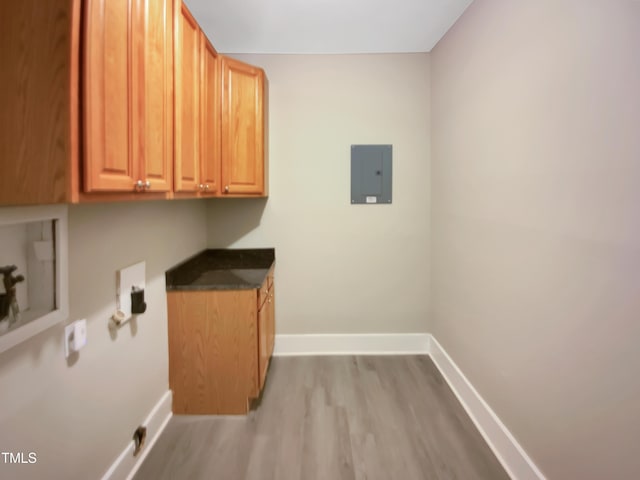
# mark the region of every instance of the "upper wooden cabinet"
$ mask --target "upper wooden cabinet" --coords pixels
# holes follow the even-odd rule
[[[83,192],[126,192],[145,191],[168,192],[172,186],[173,158],[173,39],[171,0],[158,0],[151,2],[128,0],[113,1],[87,0],[85,4],[84,41],[84,100],[83,105],[84,129]]]
[[[0,205],[52,204],[73,201],[72,192],[77,188],[78,136],[78,66],[80,27],[80,3],[67,0],[22,0],[0,2],[0,134]]]
[[[267,82],[263,70],[218,54],[180,0],[22,0],[0,2],[0,60],[3,66],[0,81],[0,205],[67,203],[189,196],[267,196]]]
[[[222,105],[222,188],[224,193],[230,195],[267,195],[267,139],[266,110],[267,84],[264,70],[222,55],[222,86],[223,90]]]
[[[185,5],[178,1],[176,8],[175,79],[176,83],[175,100],[176,115],[175,134],[176,145],[175,158],[175,192],[188,194],[211,195],[219,194],[220,171],[220,82],[218,54],[206,37]]]

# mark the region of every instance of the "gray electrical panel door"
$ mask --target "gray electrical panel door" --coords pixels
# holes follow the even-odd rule
[[[392,200],[392,145],[351,145],[351,204],[389,204]]]

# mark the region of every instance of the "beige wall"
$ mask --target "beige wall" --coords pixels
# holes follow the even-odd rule
[[[37,452],[36,465],[4,465],[0,460],[0,479],[60,478],[79,479],[100,478],[131,439],[133,432],[168,388],[167,328],[164,271],[169,267],[206,247],[206,207],[204,202],[188,201],[71,206],[69,210],[69,282],[71,319],[86,318],[88,322],[88,343],[74,363],[68,364],[64,356],[62,325],[56,326],[0,355],[0,446],[2,451]],[[127,324],[112,338],[108,328],[108,320],[115,307],[115,270],[142,260],[146,261],[146,290],[147,312],[139,318],[135,331]]]
[[[640,2],[617,0],[517,2],[506,0],[476,0],[432,52],[432,259],[433,333],[549,479],[627,479],[640,477],[640,347],[640,103]]]
[[[428,331],[430,158],[429,127],[429,58],[427,54],[402,55],[253,55],[236,57],[266,68],[270,85],[270,135],[271,194],[269,200],[214,200],[209,203],[209,246],[259,247],[275,246],[277,254],[277,334],[423,332]],[[393,144],[393,204],[372,206],[350,205],[350,144]]]

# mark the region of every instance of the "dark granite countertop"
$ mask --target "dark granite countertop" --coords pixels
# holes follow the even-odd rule
[[[172,268],[166,272],[166,291],[183,290],[240,290],[260,288],[275,260],[275,248],[265,249],[208,249],[188,259]]]

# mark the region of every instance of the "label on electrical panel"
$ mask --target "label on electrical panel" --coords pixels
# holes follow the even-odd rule
[[[365,202],[368,204],[373,204],[377,203],[377,197],[375,196],[366,196],[365,198]]]

